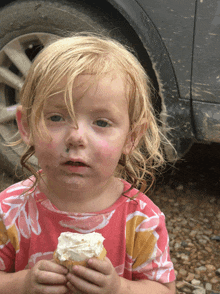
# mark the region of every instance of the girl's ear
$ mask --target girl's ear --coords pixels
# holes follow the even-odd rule
[[[17,108],[16,114],[16,118],[19,132],[23,141],[27,144],[25,145],[31,145],[30,134],[30,129],[28,125],[26,114],[25,114],[23,109],[21,105],[20,104]]]
[[[142,137],[146,131],[147,129],[147,123],[143,123],[140,127],[138,131],[138,132],[134,130],[133,132],[129,133],[127,139],[123,148],[123,154],[127,155],[131,153],[137,146]]]

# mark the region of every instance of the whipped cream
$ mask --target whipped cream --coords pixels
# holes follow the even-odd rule
[[[67,232],[63,232],[65,233],[61,233],[58,239],[58,243],[56,252],[58,260],[63,261],[68,260],[81,261],[94,257],[98,257],[102,251],[104,247],[103,246],[103,242],[105,238],[100,234],[95,232],[87,234],[82,234]]]

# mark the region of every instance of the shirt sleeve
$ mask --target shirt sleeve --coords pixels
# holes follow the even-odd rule
[[[131,256],[132,260],[132,279],[135,280],[147,279],[157,281],[161,283],[166,283],[171,282],[175,280],[175,275],[174,271],[173,264],[170,259],[169,248],[169,239],[167,230],[165,224],[165,218],[164,214],[160,212],[153,212],[150,216],[140,211],[136,211],[130,218],[127,222],[126,226],[127,234],[127,253]]]
[[[12,227],[9,231],[9,233],[6,229],[2,219],[0,218],[0,270],[3,271],[10,272],[14,272],[15,251],[15,250],[11,242],[10,238],[14,238],[15,229],[12,225]]]

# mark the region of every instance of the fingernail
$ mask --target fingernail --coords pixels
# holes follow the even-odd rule
[[[86,262],[91,265],[93,263],[92,259],[90,259]]]
[[[73,268],[73,270],[77,271],[79,268],[77,265],[74,265]]]

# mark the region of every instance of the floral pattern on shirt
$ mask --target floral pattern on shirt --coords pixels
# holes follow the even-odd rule
[[[159,225],[159,219],[157,213],[155,216],[149,217],[141,212],[137,211],[129,215],[128,214],[126,225],[126,238],[127,258],[126,269],[134,272],[143,273],[148,279],[153,280],[163,280],[168,279],[172,268],[172,263],[169,258],[169,249],[167,244],[163,252],[159,248],[157,243],[159,236],[156,231],[156,229]],[[131,240],[135,240],[135,242],[131,242]]]
[[[5,264],[2,258],[0,256],[0,270],[3,270],[3,272],[6,268]]]
[[[130,260],[132,255],[132,270],[136,269],[152,256],[153,250],[156,242],[156,238],[153,234],[153,228],[159,220],[157,219],[153,220],[153,218],[149,218],[144,214],[140,212],[136,212],[128,215],[126,225],[126,243],[127,253]],[[131,240],[135,240],[135,242],[131,242]]]
[[[27,239],[29,239],[32,232],[38,236],[41,232],[41,228],[39,224],[38,219],[39,215],[37,207],[36,202],[33,195],[29,194],[30,195],[22,195],[10,196],[2,201],[0,208],[0,246],[6,244],[9,240],[17,253],[20,248],[20,235]],[[17,185],[13,185],[5,192],[8,194],[19,191],[22,186]],[[6,208],[3,213],[2,208],[3,204]]]
[[[65,228],[73,229],[78,232],[81,233],[90,233],[96,230],[98,230],[104,228],[108,223],[115,211],[112,211],[112,212],[104,214],[90,215],[85,214],[84,216],[80,215],[78,217],[76,216],[69,216],[69,220],[64,220],[59,222],[62,227],[67,227]]]

